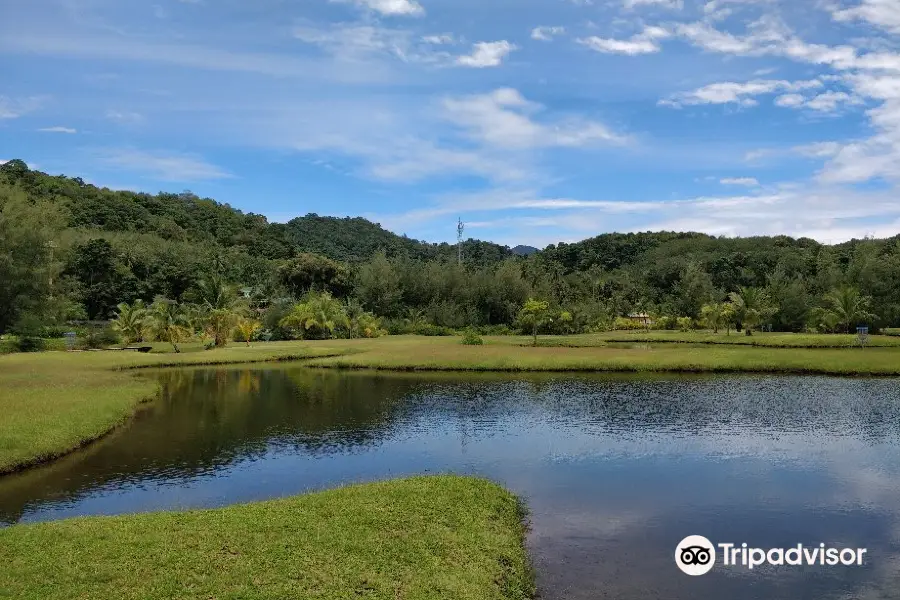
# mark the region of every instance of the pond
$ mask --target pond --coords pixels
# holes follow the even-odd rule
[[[52,464],[0,479],[0,523],[17,523],[85,515],[216,506],[293,494],[340,484],[415,474],[449,472],[481,475],[496,480],[524,498],[531,511],[530,547],[543,599],[829,599],[897,597],[900,582],[900,387],[897,380],[764,376],[416,375],[331,372],[281,366],[258,370],[237,368],[166,371],[153,374],[162,380],[165,392],[126,426],[101,441]],[[700,578],[683,575],[673,563],[676,544],[690,534],[762,548],[825,545],[868,549],[864,566],[719,568]]]

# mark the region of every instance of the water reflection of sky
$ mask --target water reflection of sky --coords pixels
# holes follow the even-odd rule
[[[275,371],[252,374],[201,375],[173,387],[166,404],[86,453],[0,482],[0,514],[23,521],[160,509],[214,506],[293,494],[349,482],[445,471],[479,474],[497,480],[525,498],[532,512],[530,545],[545,598],[791,598],[832,599],[900,597],[900,448],[900,391],[895,380],[767,377],[661,378],[546,377],[536,380],[501,377],[368,378],[360,374],[311,376]],[[689,534],[762,547],[820,543],[869,548],[869,565],[861,569],[765,568],[752,572],[717,569],[703,578],[688,578],[676,570],[671,556],[678,541]],[[166,453],[155,454],[147,439],[168,443]],[[116,467],[122,456],[128,456],[128,469]]]

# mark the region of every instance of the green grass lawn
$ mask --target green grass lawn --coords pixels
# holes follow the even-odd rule
[[[486,337],[484,346],[463,346],[458,337],[393,336],[377,339],[258,343],[250,347],[233,343],[224,349],[201,351],[201,344],[188,344],[182,354],[167,353],[165,344],[155,345],[154,353],[114,352],[51,352],[0,356],[0,474],[66,453],[106,433],[129,418],[143,401],[153,397],[159,388],[153,380],[136,376],[134,369],[151,367],[228,364],[304,359],[307,365],[322,368],[361,368],[393,370],[705,372],[757,372],[850,375],[900,375],[900,338],[872,336],[872,348],[847,348],[848,336],[773,334],[738,335],[668,332],[634,333],[614,332],[603,334],[561,337],[541,336],[539,348],[530,347],[530,337]]]
[[[728,333],[723,330],[718,333],[710,331],[651,331],[647,332],[619,331],[583,336],[572,336],[577,345],[579,337],[582,342],[588,344],[592,340],[599,342],[631,342],[716,344],[795,348],[844,347],[848,348],[857,345],[857,334],[840,334],[770,333],[755,332],[751,337],[732,331]],[[888,335],[870,335],[868,341],[870,347],[900,347],[900,337]]]
[[[516,497],[486,480],[443,475],[367,484],[272,501],[202,511],[153,513],[112,517],[88,517],[31,525],[19,525],[0,530],[0,597],[24,600],[127,599],[139,600],[170,599],[299,599],[346,600],[354,598],[424,600],[521,600],[534,597],[533,581],[524,545],[523,511]]]

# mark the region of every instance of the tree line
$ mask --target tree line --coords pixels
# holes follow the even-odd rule
[[[42,329],[57,331],[67,323],[121,318],[123,304],[156,316],[177,308],[172,320],[195,333],[209,329],[199,323],[218,310],[215,294],[224,295],[233,310],[220,329],[233,335],[241,318],[259,323],[253,335],[274,339],[412,332],[439,334],[474,326],[484,333],[572,333],[641,326],[627,315],[648,313],[657,328],[770,328],[776,331],[854,331],[858,324],[876,329],[900,325],[900,236],[882,240],[864,239],[833,246],[787,237],[723,238],[694,233],[605,234],[574,244],[557,244],[523,258],[496,244],[468,240],[460,265],[453,245],[430,244],[395,235],[363,219],[339,219],[309,215],[281,225],[190,194],[140,194],[99,189],[76,178],[53,176],[28,169],[20,160],[0,166],[0,303],[0,333]],[[525,311],[528,300],[546,304],[546,309]]]

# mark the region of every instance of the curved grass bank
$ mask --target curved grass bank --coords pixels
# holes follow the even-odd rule
[[[32,525],[17,525],[0,531],[0,597],[27,600],[66,600],[77,598],[170,599],[229,599],[312,598],[331,600],[354,598],[425,600],[522,600],[533,597],[534,586],[524,544],[523,510],[515,496],[486,480],[440,475],[360,485],[278,500],[203,511],[153,513],[112,517],[89,517]]]
[[[0,474],[14,471],[61,456],[105,435],[129,419],[144,401],[154,398],[160,389],[156,381],[126,371],[141,368],[190,365],[208,365],[300,359],[355,351],[349,345],[339,350],[298,343],[271,343],[247,347],[236,346],[209,352],[187,352],[180,354],[142,354],[131,352],[51,352],[0,356]]]
[[[104,352],[19,354],[0,357],[0,473],[11,472],[64,454],[105,434],[128,419],[144,400],[154,397],[158,390],[156,382],[137,376],[129,370],[152,367],[231,364],[305,359],[307,365],[322,368],[440,371],[492,371],[753,372],[871,376],[900,376],[900,348],[879,336],[872,341],[881,347],[846,348],[848,336],[823,336],[771,334],[752,336],[761,346],[747,345],[744,335],[682,334],[662,332],[667,341],[697,341],[698,337],[714,338],[714,343],[699,345],[648,342],[644,334],[621,333],[541,338],[542,347],[528,347],[529,337],[487,337],[485,346],[463,346],[458,338],[434,338],[403,336],[366,340],[258,343],[251,347],[233,344],[229,348],[204,352],[197,343],[180,354],[165,353],[165,345],[157,345],[159,353]],[[790,344],[815,347],[776,347]]]

